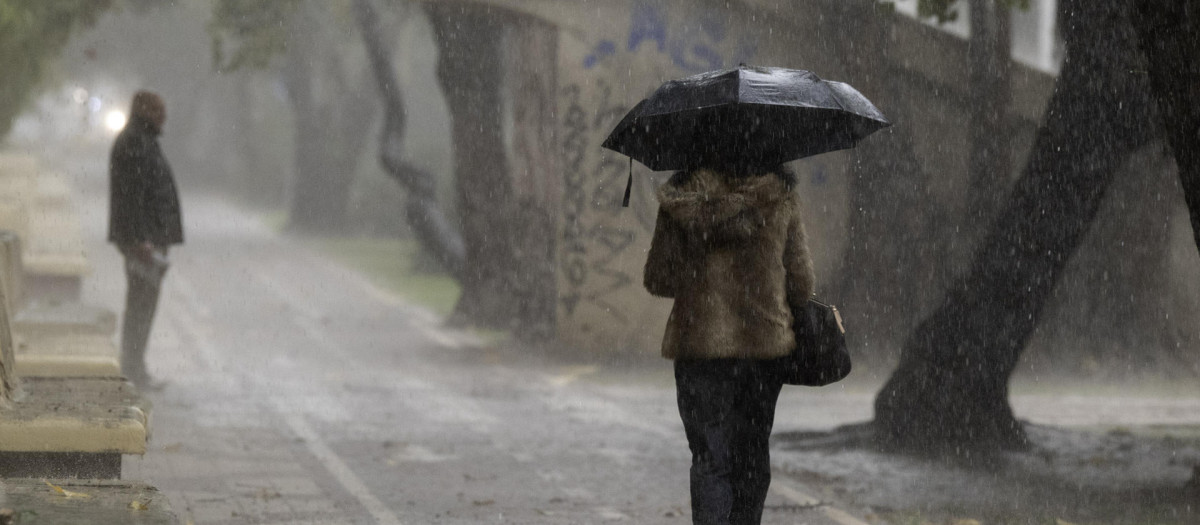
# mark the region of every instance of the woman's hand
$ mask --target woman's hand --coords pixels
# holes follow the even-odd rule
[[[149,263],[153,262],[155,247],[151,242],[146,241],[135,247],[135,255],[144,262]]]

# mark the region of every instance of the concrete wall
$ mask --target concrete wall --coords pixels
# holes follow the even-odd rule
[[[671,173],[655,173],[634,162],[631,207],[622,209],[620,202],[630,167],[627,158],[599,146],[625,112],[666,80],[744,63],[808,69],[827,79],[857,83],[843,74],[845,57],[838,56],[833,41],[840,29],[824,15],[838,0],[746,0],[735,2],[704,0],[488,0],[483,3],[532,15],[559,27],[557,124],[562,169],[557,268],[557,327],[562,343],[600,353],[657,353],[671,301],[650,296],[640,284],[657,208],[654,191]],[[884,74],[903,77],[905,107],[882,108],[904,133],[911,133],[917,155],[927,171],[940,178],[934,194],[953,210],[965,204],[967,141],[966,45],[964,40],[902,16],[896,16],[891,39],[897,59]],[[793,165],[800,176],[799,192],[807,207],[807,221],[819,285],[834,282],[844,245],[849,199],[846,175],[850,154],[841,151],[798,161]],[[1019,167],[1054,81],[1051,76],[1014,64],[1012,118],[1020,124],[1014,142]]]
[[[837,80],[836,59],[805,43],[805,25],[767,15],[770,10],[730,8],[723,2],[629,0],[587,3],[562,23],[559,57],[560,86],[558,110],[564,170],[558,265],[558,330],[564,343],[598,352],[657,352],[672,301],[651,297],[641,286],[642,271],[658,207],[653,193],[670,172],[655,173],[634,162],[634,185],[629,209],[620,205],[629,170],[628,158],[598,147],[627,110],[666,80],[744,63],[808,69]],[[801,176],[800,191],[811,208],[811,242],[819,273],[827,273],[841,254],[840,240],[846,217],[845,154],[828,154],[795,164]]]

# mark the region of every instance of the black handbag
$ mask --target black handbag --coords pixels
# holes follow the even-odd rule
[[[845,339],[845,332],[837,307],[809,299],[802,308],[793,308],[793,330],[797,344],[792,353],[777,360],[777,370],[783,383],[806,386],[824,386],[845,378],[851,372],[851,361]]]

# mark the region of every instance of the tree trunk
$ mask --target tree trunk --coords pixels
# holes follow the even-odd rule
[[[928,262],[945,260],[945,235],[938,235],[938,224],[948,224],[944,207],[929,194],[930,178],[915,155],[911,130],[904,122],[901,84],[891,65],[889,33],[893,20],[878,11],[873,0],[837,1],[827,5],[843,22],[839,26],[846,29],[837,43],[840,55],[846,57],[848,80],[871,98],[894,122],[894,126],[880,131],[851,151],[850,210],[847,245],[842,259],[840,280],[830,299],[841,302],[851,330],[848,335],[854,348],[894,348],[915,325],[926,306],[931,307],[945,281],[940,275],[945,268]]]
[[[514,294],[511,298],[515,307],[521,338],[533,340],[548,340],[554,336],[557,315],[556,236],[557,206],[561,201],[562,173],[559,166],[556,108],[557,92],[558,28],[527,16],[516,16],[513,21],[504,49],[505,93],[509,101],[512,122],[511,133],[510,167],[516,203],[512,244],[514,260]]]
[[[968,48],[968,70],[970,97],[970,148],[968,170],[970,183],[967,207],[968,221],[973,239],[977,240],[983,234],[999,208],[1008,189],[1012,171],[1012,154],[1010,146],[1011,122],[1009,111],[1011,95],[1010,11],[994,0],[970,0],[970,38]]]
[[[1068,0],[1060,4],[1060,21],[1067,47],[1067,57],[1022,175],[977,252],[968,272],[954,284],[940,308],[920,325],[903,347],[900,365],[875,399],[876,432],[883,445],[924,452],[963,453],[1024,446],[1026,438],[1008,403],[1008,380],[1062,270],[1094,216],[1118,166],[1132,152],[1152,139],[1153,106],[1146,96],[1145,78],[1128,72],[1143,70],[1130,27],[1130,14],[1122,0]]]
[[[407,190],[406,220],[423,246],[447,272],[459,280],[463,278],[465,263],[465,250],[461,236],[450,224],[437,202],[436,181],[433,174],[406,161],[402,151],[407,119],[403,96],[393,65],[391,51],[380,27],[378,11],[372,0],[355,0],[356,17],[384,106],[384,127],[381,133],[380,159],[384,170]]]
[[[252,181],[262,176],[254,169],[255,164],[256,148],[251,138],[254,130],[255,101],[252,76],[243,74],[234,77],[236,95],[233,102],[235,114],[233,114],[235,134],[231,145],[234,149],[236,162],[233,169],[226,173],[225,189],[232,190],[233,194],[242,197],[253,196]]]
[[[289,33],[284,76],[296,123],[295,176],[288,229],[295,232],[323,234],[343,232],[346,228],[347,212],[353,178],[369,122],[369,106],[352,94],[335,40],[320,37],[323,23],[331,23],[327,20],[319,20],[317,10],[329,8],[323,2],[315,3],[311,0],[302,3],[293,17]]]
[[[1165,135],[1173,150],[1186,200],[1196,246],[1200,250],[1200,149],[1196,145],[1200,137],[1200,6],[1189,0],[1134,0],[1135,22],[1141,47],[1148,59],[1149,78],[1165,128]]]
[[[452,134],[456,153],[456,182],[467,264],[461,277],[462,295],[451,317],[451,322],[514,330],[519,337],[546,335],[553,313],[553,242],[549,201],[541,199],[539,185],[551,181],[556,174],[548,157],[519,156],[547,146],[537,129],[552,125],[553,92],[541,88],[555,85],[553,77],[535,78],[539,75],[553,75],[557,49],[553,28],[503,9],[467,2],[441,2],[426,4],[437,37],[440,57],[437,73],[451,113]],[[516,157],[510,159],[505,143],[505,92],[513,99]],[[531,37],[529,55],[521,55],[523,36]],[[513,71],[521,59],[535,62]],[[513,181],[528,181],[532,185],[517,187]],[[522,140],[532,137],[532,142],[521,150]],[[515,163],[522,164],[514,177]],[[540,154],[549,155],[549,147]]]
[[[327,180],[328,171],[325,138],[322,127],[326,124],[318,113],[313,83],[313,61],[317,53],[316,44],[310,36],[316,23],[309,7],[304,5],[294,15],[288,41],[284,79],[295,122],[294,167],[293,194],[287,229],[304,233],[320,232],[326,225],[333,228],[344,214],[346,184],[334,185]]]

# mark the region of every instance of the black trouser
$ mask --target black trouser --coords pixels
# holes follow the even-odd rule
[[[146,369],[145,358],[146,348],[156,310],[162,278],[162,274],[155,275],[137,271],[133,268],[138,262],[129,258],[138,256],[127,250],[121,250],[125,258],[125,266],[128,286],[122,327],[121,346],[121,367],[123,375],[136,383],[145,382],[149,377]]]
[[[770,480],[769,441],[776,404],[782,385],[765,361],[738,359],[715,359],[711,360],[676,360],[675,367],[678,406],[693,457],[690,475],[691,503],[693,524],[714,525],[759,525]]]

